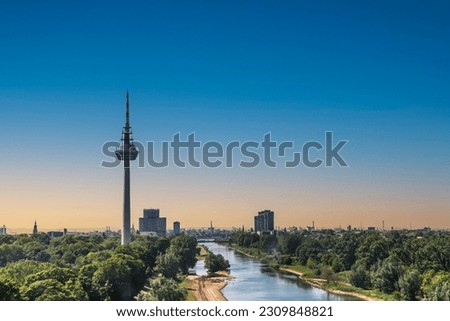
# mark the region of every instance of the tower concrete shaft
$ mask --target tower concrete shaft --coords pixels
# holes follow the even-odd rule
[[[124,193],[123,212],[123,216],[121,240],[121,244],[124,245],[129,244],[131,241],[131,211],[130,188],[130,168],[125,166],[124,171]],[[124,163],[128,162],[129,164],[129,160]]]

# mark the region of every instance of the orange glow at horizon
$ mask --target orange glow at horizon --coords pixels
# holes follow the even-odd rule
[[[317,228],[346,227],[350,225],[357,228],[371,226],[380,227],[383,219],[387,228],[420,228],[426,226],[434,228],[450,228],[449,203],[445,197],[445,190],[439,198],[430,191],[417,190],[412,193],[407,187],[389,190],[381,185],[368,186],[365,182],[344,185],[320,172],[305,173],[262,170],[194,170],[184,169],[166,170],[132,169],[132,222],[138,229],[138,220],[144,208],[160,208],[162,217],[167,217],[167,228],[171,230],[173,221],[180,221],[182,228],[193,227],[208,227],[211,219],[215,227],[253,227],[253,217],[259,210],[270,209],[275,212],[275,225],[282,228],[292,226],[303,227],[310,226],[314,220]],[[80,170],[66,175],[40,176],[16,182],[12,181],[8,189],[2,188],[0,201],[1,225],[5,224],[9,230],[32,228],[35,219],[41,230],[63,229],[76,230],[103,229],[108,226],[115,230],[121,227],[123,187],[122,168],[111,170],[100,170],[88,175]]]

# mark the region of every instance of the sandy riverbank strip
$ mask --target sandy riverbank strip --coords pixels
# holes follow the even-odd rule
[[[326,288],[326,287],[322,285],[323,280],[319,279],[311,279],[305,278],[301,272],[296,271],[292,269],[284,268],[280,268],[281,271],[289,272],[290,273],[296,275],[300,278],[305,282],[312,286],[319,288],[333,294],[342,295],[352,296],[366,301],[378,301],[377,299],[358,293],[354,292],[350,292],[332,289]]]
[[[188,288],[186,289],[194,295],[197,301],[227,301],[221,291],[227,284],[228,279],[229,280],[234,278],[225,272],[218,272],[217,276],[211,277],[201,276],[195,275],[191,275],[186,278],[190,281]]]

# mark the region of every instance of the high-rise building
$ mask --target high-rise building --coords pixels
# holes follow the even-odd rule
[[[264,210],[259,212],[257,213],[259,214],[254,217],[254,222],[255,232],[261,232],[259,233],[269,232],[273,232],[274,230],[274,212],[269,210]]]
[[[160,209],[143,209],[143,217],[139,219],[139,232],[155,232],[159,236],[166,236],[166,217],[160,217]]]
[[[6,235],[7,233],[7,229],[5,225],[2,226],[4,227],[0,227],[0,235]]]
[[[175,221],[173,224],[173,234],[176,236],[180,235],[181,232],[180,223],[179,221]]]
[[[119,160],[124,162],[124,191],[123,214],[123,219],[121,240],[121,244],[125,245],[131,242],[131,217],[130,210],[131,212],[130,187],[130,162],[136,159],[138,155],[138,151],[133,143],[132,132],[130,125],[129,118],[129,95],[127,91],[126,98],[126,120],[125,125],[122,132],[122,143],[119,148],[115,151],[116,156]]]

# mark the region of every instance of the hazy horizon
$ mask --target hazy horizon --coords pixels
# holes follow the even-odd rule
[[[376,3],[271,1],[222,1],[191,4],[175,1],[133,3],[110,1],[107,6],[96,3],[0,3],[0,38],[5,45],[0,54],[0,127],[3,131],[0,171],[0,226],[32,228],[34,221],[46,229],[83,227],[121,226],[123,194],[123,167],[108,169],[102,167],[102,144],[112,140],[120,141],[125,109],[125,91],[130,91],[131,124],[136,142],[155,141],[157,146],[179,132],[183,140],[193,132],[200,141],[214,140],[224,144],[233,141],[260,141],[269,131],[275,141],[292,141],[297,147],[310,140],[323,142],[326,131],[332,131],[336,140],[349,140],[341,152],[350,167],[290,168],[260,166],[256,168],[179,168],[174,166],[158,169],[131,165],[132,221],[136,227],[143,208],[161,208],[161,216],[168,218],[168,229],[176,219],[183,226],[208,226],[211,219],[215,226],[253,226],[253,216],[262,209],[274,210],[276,226],[309,226],[314,219],[316,226],[379,226],[385,220],[385,227],[450,228],[450,60],[450,24],[447,15],[450,4],[416,4],[412,6],[381,1]]]
[[[81,227],[75,228],[68,229],[68,233],[84,233],[105,232],[107,227],[98,227],[86,228]],[[420,230],[424,228],[428,228],[428,226],[385,226],[385,231],[389,231],[394,230],[394,231],[411,230]],[[33,234],[33,229],[21,227],[9,229],[6,225],[7,230],[7,234]],[[339,226],[316,226],[314,230],[340,229],[347,230],[348,225],[343,225]],[[38,224],[38,232],[48,233],[49,232],[63,232],[64,228],[40,228]],[[210,226],[189,226],[187,227],[181,227],[181,230],[207,230]],[[242,226],[234,226],[218,227],[214,226],[215,229],[222,230],[242,229]],[[309,226],[293,226],[285,227],[277,226],[275,230],[280,230],[294,228],[300,228],[306,230]],[[381,223],[379,226],[362,226],[362,230],[365,231],[369,227],[375,227],[377,231],[382,231]],[[435,231],[448,231],[450,228],[437,228],[429,227]],[[110,227],[112,232],[120,232],[121,228],[119,227]],[[351,226],[352,230],[361,231],[361,226]],[[255,228],[252,226],[244,226],[245,231]],[[167,225],[167,234],[172,230],[172,226]],[[135,227],[137,231],[139,229]]]

